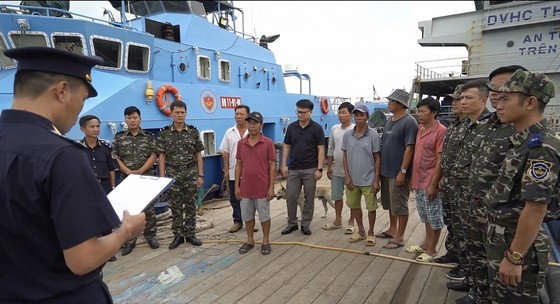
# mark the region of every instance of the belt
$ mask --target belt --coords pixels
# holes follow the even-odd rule
[[[165,165],[168,167],[175,169],[182,170],[186,170],[190,168],[192,164],[193,163],[188,163],[190,164],[177,166],[175,165]]]
[[[515,227],[518,226],[514,223],[510,223],[506,221],[495,217],[491,212],[487,212],[487,214],[488,222],[495,225],[499,226],[508,227]]]
[[[448,181],[450,185],[455,186],[460,186],[467,185],[468,181],[468,179],[464,178],[449,178]]]

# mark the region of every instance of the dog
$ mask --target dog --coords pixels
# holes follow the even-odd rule
[[[331,198],[331,188],[328,186],[320,186],[316,186],[314,198],[321,200],[324,208],[324,215],[321,217],[325,219],[328,211],[328,204],[334,209],[334,204]],[[276,192],[275,196],[277,200],[282,199],[286,199],[286,190],[282,183],[280,189]],[[300,215],[303,211],[304,199],[304,191],[303,187],[298,197],[297,201],[300,211]]]

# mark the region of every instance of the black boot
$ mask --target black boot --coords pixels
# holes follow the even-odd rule
[[[177,248],[180,244],[184,243],[185,240],[183,236],[175,236],[175,237],[169,246],[169,249],[173,249]]]
[[[132,240],[131,240],[125,243],[125,245],[122,251],[122,256],[128,255],[135,247],[136,243],[136,239]]]

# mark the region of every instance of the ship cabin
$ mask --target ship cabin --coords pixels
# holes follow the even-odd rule
[[[439,17],[417,23],[422,35],[418,42],[422,47],[465,47],[467,56],[458,58],[444,58],[436,60],[419,62],[416,65],[416,75],[413,82],[411,99],[419,100],[430,95],[439,98],[445,107],[442,113],[452,114],[448,101],[443,99],[445,95],[453,92],[456,85],[476,79],[486,79],[491,71],[501,66],[520,65],[531,71],[547,74],[557,85],[556,89],[559,93],[560,77],[560,1],[474,1],[475,11]],[[560,99],[557,95],[547,107],[546,115],[555,126],[559,126]]]

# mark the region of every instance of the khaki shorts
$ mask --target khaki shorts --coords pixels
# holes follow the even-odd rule
[[[382,205],[384,210],[390,210],[390,214],[394,216],[404,215],[408,215],[409,213],[408,203],[410,191],[410,182],[409,178],[406,178],[403,186],[399,187],[396,187],[396,178],[392,178],[383,176],[381,178],[381,197]]]
[[[241,198],[240,204],[242,220],[245,222],[247,222],[255,219],[255,215],[258,210],[259,220],[261,222],[265,222],[270,220],[270,201],[266,198],[253,199],[247,198]]]
[[[376,194],[373,193],[371,186],[353,186],[352,190],[346,188],[346,196],[347,200],[346,201],[347,206],[352,209],[361,209],[361,197],[363,194],[367,211],[375,211],[378,207]]]

